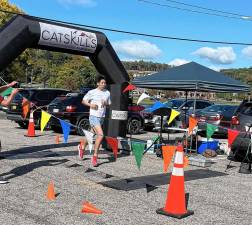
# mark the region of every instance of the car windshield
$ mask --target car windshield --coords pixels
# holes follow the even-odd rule
[[[30,92],[27,90],[20,90],[19,93],[20,94],[18,94],[14,97],[14,101],[19,101],[23,99],[24,96],[25,98],[29,99],[30,96]]]
[[[212,105],[208,107],[207,107],[202,110],[204,112],[214,112],[229,111],[233,111],[235,110],[237,106],[227,105]]]
[[[59,104],[66,105],[75,103],[78,99],[81,100],[81,97],[75,96],[59,96],[61,97],[56,97],[50,104],[50,105],[54,105]]]
[[[178,108],[183,104],[184,100],[175,99],[171,99],[173,100],[170,100],[164,103],[166,106],[172,108],[177,109]]]

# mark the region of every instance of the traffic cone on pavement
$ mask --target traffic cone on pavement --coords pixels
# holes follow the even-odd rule
[[[84,153],[84,148],[83,150],[84,146],[84,140],[81,140],[79,145],[78,146],[78,154],[80,159],[83,159]]]
[[[36,137],[35,134],[35,128],[33,116],[33,111],[30,111],[30,117],[29,122],[27,135],[24,136],[28,137]]]
[[[98,209],[88,202],[86,202],[88,201],[84,202],[83,207],[81,212],[84,213],[88,213],[99,214],[103,214],[103,211],[102,211]]]
[[[60,143],[60,135],[56,135],[55,139],[55,143],[58,144]]]
[[[180,219],[188,216],[194,214],[194,212],[186,209],[186,203],[184,185],[184,156],[183,147],[182,145],[178,145],[175,157],[174,165],[170,181],[169,190],[168,188],[166,203],[164,208],[159,209],[156,211],[158,214],[162,214],[167,216],[174,217]]]
[[[46,196],[48,201],[49,200],[55,200],[56,197],[55,196],[54,183],[51,181],[48,186],[48,190]]]

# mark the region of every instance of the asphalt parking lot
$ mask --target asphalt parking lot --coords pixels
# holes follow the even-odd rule
[[[134,156],[119,154],[118,160],[114,163],[111,152],[101,152],[99,161],[101,166],[92,169],[88,150],[85,154],[84,160],[80,161],[77,156],[77,147],[81,136],[71,135],[67,144],[55,144],[55,134],[49,130],[42,134],[36,129],[38,137],[32,138],[23,137],[27,130],[17,128],[16,124],[0,118],[0,136],[2,147],[0,166],[0,175],[9,179],[10,183],[0,186],[0,224],[7,225],[11,224],[40,225],[54,225],[69,224],[73,225],[84,224],[119,224],[123,225],[170,224],[191,224],[195,225],[226,224],[234,224],[245,225],[252,224],[252,175],[238,174],[239,164],[232,162],[232,167],[225,171],[228,162],[225,156],[219,156],[213,160],[212,166],[208,168],[190,166],[185,169],[185,191],[189,194],[188,209],[194,210],[194,215],[180,220],[156,214],[156,209],[164,207],[171,168],[167,175],[162,172],[162,160],[154,155],[148,154],[144,156],[140,171],[136,165]],[[101,215],[81,214],[83,201],[88,201],[105,212]],[[51,202],[45,199],[48,183],[53,180],[58,194],[56,200]],[[154,134],[146,134],[136,136],[145,139]],[[150,188],[147,194],[147,187]]]

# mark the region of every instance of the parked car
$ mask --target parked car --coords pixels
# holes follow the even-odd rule
[[[212,105],[215,104],[207,100],[197,99],[196,98],[196,102],[194,99],[172,99],[164,103],[166,106],[180,112],[180,115],[174,119],[174,121],[169,125],[165,122],[163,124],[163,130],[167,130],[168,127],[179,127],[188,126],[189,116],[197,112],[197,111]],[[154,122],[155,126],[154,130],[159,130],[161,125],[161,120],[160,116],[154,116]],[[164,116],[164,121],[168,120],[168,116]],[[195,112],[194,111],[194,100],[195,102]]]
[[[204,131],[206,131],[206,124],[209,123],[214,125],[219,126],[217,131],[215,131],[215,134],[227,135],[227,128],[231,128],[231,125],[232,117],[234,113],[238,107],[237,105],[225,105],[215,104],[217,105],[212,105],[196,112],[195,116],[198,121],[198,126],[199,130]]]
[[[47,106],[52,100],[58,96],[62,95],[66,95],[69,91],[64,89],[44,88],[26,88],[28,89],[24,89],[20,90],[19,94],[17,94],[9,106],[6,112],[7,119],[8,119],[15,122],[19,124],[19,126],[23,128],[27,128],[28,127],[29,119],[29,112],[26,119],[25,120],[22,116],[22,101],[23,97],[27,98],[29,101],[38,107],[42,108],[40,109],[35,111],[33,115],[34,117],[34,122],[37,127],[40,123],[41,114],[41,110],[42,109],[46,111]]]
[[[86,131],[90,127],[88,118],[89,116],[89,107],[87,107],[81,103],[85,93],[73,93],[65,96],[56,98],[49,104],[48,108],[48,112],[61,119],[67,121],[76,126],[71,128],[75,131],[80,135],[84,135],[82,129],[86,129]],[[134,105],[130,105],[128,109],[128,118],[127,129],[128,133],[132,134],[136,134],[140,132],[144,127],[144,119],[153,115],[150,113],[144,113],[140,111],[144,107]],[[57,132],[61,132],[61,127],[60,123],[56,118],[52,118],[50,123],[51,129]]]
[[[81,135],[84,135],[82,129],[88,130],[90,126],[88,116],[89,118],[89,107],[86,106],[81,103],[85,93],[70,93],[65,96],[61,96],[54,99],[49,105],[47,111],[51,114],[58,118],[70,123],[76,126],[77,127],[71,127],[73,131],[77,131],[76,132]],[[50,121],[50,126],[53,131],[57,132],[61,132],[61,126],[59,120],[53,117],[52,117]]]
[[[241,132],[237,137],[233,143],[231,147],[231,157],[232,157],[237,160],[242,161],[243,161],[247,153],[247,152],[252,150],[251,143],[250,135],[252,134],[252,101],[248,101],[244,100],[239,106],[234,114],[232,118],[232,128],[237,130]]]

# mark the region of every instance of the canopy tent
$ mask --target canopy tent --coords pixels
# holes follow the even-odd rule
[[[194,62],[191,62],[186,64],[168,69],[151,75],[135,78],[132,83],[138,87],[145,88],[155,89],[170,90],[193,91],[219,92],[250,92],[250,86],[232,78]]]

